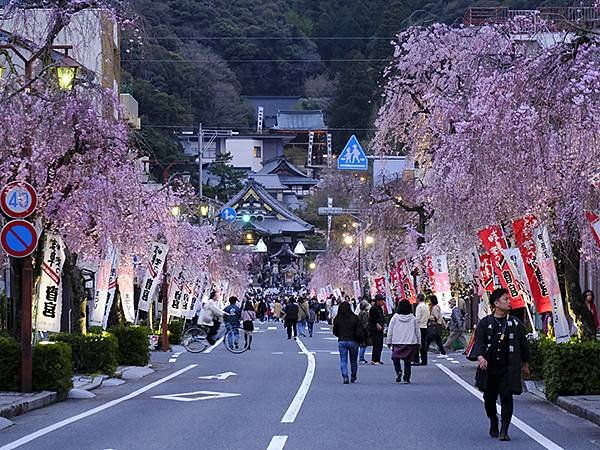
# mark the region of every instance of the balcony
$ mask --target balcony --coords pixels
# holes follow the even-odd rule
[[[504,7],[471,7],[466,12],[463,21],[464,24],[470,26],[480,26],[486,24],[498,24],[505,23],[510,20],[515,20],[519,23],[519,18],[523,18],[523,27],[528,29],[525,31],[541,31],[545,30],[554,31],[566,31],[571,30],[575,27],[591,30],[595,30],[600,28],[600,7],[543,7],[533,10],[514,10]]]

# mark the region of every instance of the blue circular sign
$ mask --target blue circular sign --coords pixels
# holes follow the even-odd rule
[[[33,252],[37,246],[38,240],[38,234],[34,227],[29,222],[22,220],[14,220],[9,222],[5,225],[0,233],[0,241],[3,248],[10,256],[17,257],[23,257],[27,256]]]
[[[232,223],[236,220],[237,216],[237,215],[236,211],[232,208],[231,207],[227,207],[222,210],[220,215],[222,219],[228,222],[228,223]]]

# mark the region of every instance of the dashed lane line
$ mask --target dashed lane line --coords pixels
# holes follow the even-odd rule
[[[565,450],[530,426],[513,415],[512,424],[518,428],[543,447],[549,450]],[[441,364],[436,364],[436,366],[449,376],[453,380],[473,395],[483,402],[483,397],[482,393],[458,376],[452,370]]]
[[[281,423],[292,423],[294,422],[299,411],[307,394],[313,379],[316,367],[316,362],[315,355],[308,350],[299,338],[296,342],[302,351],[307,357],[307,369],[303,380],[297,392],[288,409],[282,418]]]
[[[267,448],[267,450],[281,450],[283,449],[288,438],[288,436],[275,435],[272,439]]]
[[[111,401],[92,409],[71,417],[51,425],[44,428],[5,445],[0,448],[0,450],[11,450],[17,448],[34,440],[68,425],[107,409],[137,396],[188,371],[189,370],[195,368],[198,364],[192,364],[167,376],[147,385],[129,394]]]
[[[218,346],[223,342],[224,337],[221,337],[211,346],[204,351],[204,353],[210,353]]]
[[[171,363],[172,363],[176,362],[178,357],[183,353],[181,352],[175,352],[171,357],[168,362]]]

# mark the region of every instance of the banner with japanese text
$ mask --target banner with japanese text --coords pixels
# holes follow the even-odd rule
[[[487,252],[479,255],[480,265],[480,281],[481,285],[485,291],[489,293],[493,292],[495,288],[494,281],[494,268],[492,260],[490,255]]]
[[[521,254],[529,287],[538,313],[543,313],[552,311],[552,301],[550,297],[539,267],[537,263],[537,254],[536,245],[534,239],[534,231],[538,224],[537,219],[530,214],[512,221],[516,244]]]
[[[186,282],[183,267],[176,267],[170,272],[169,283],[167,292],[168,302],[168,317],[179,317],[182,315],[183,305],[183,293],[186,286]]]
[[[186,318],[190,319],[194,317],[197,313],[199,309],[201,304],[201,300],[204,289],[207,282],[207,278],[205,274],[201,274],[196,280],[191,287],[190,307],[187,313]]]
[[[135,319],[134,296],[134,267],[132,258],[122,258],[119,264],[117,275],[117,282],[119,290],[122,309],[123,311],[124,317],[127,322],[134,323]]]
[[[570,338],[570,331],[568,322],[565,313],[556,269],[549,234],[546,225],[535,228],[534,237],[536,248],[537,263],[548,290],[552,303],[552,313],[555,337],[557,343],[567,342]]]
[[[402,298],[401,276],[400,278],[399,266],[391,267],[390,274],[390,289],[393,295],[398,295]]]
[[[119,263],[120,257],[118,253],[115,253],[115,257],[112,262],[109,283],[107,299],[105,310],[103,318],[102,328],[105,329],[107,328],[108,320],[109,316],[114,300],[117,284],[118,265]]]
[[[111,279],[111,273],[115,264],[115,260],[118,256],[116,251],[110,244],[106,256],[102,261],[96,274],[96,287],[94,301],[91,308],[90,321],[90,326],[103,326],[103,324],[109,293],[109,286]]]
[[[597,244],[600,248],[600,216],[592,211],[586,210],[585,213],[587,219],[590,225],[592,233]]]
[[[508,248],[502,229],[499,225],[491,225],[479,231],[478,235],[484,247],[491,257],[492,264],[502,287],[508,290],[512,308],[515,309],[525,307],[525,303],[520,294],[512,272],[508,263],[503,255],[502,251]]]
[[[63,240],[58,234],[47,233],[44,245],[43,260],[41,266],[41,273],[35,295],[35,301],[33,307],[33,321],[34,329],[43,331],[54,332],[61,332],[62,292],[61,275],[65,257]]]
[[[144,277],[140,286],[140,297],[138,309],[142,311],[148,311],[150,303],[158,286],[158,284],[168,250],[169,249],[168,245],[156,242],[152,242],[150,249],[150,258],[146,264]]]
[[[354,280],[353,283],[354,298],[358,301],[362,296],[362,292],[361,288],[360,283],[358,280]]]
[[[401,295],[404,300],[408,300],[412,304],[416,303],[416,295],[411,273],[406,258],[402,258],[398,263],[398,271],[400,283],[399,283]]]
[[[432,284],[432,290],[438,299],[439,304],[442,312],[450,312],[451,310],[449,303],[451,296],[451,288],[449,278],[447,259],[447,257],[444,253],[443,255],[434,256],[430,258],[430,262],[428,264],[428,268]]]

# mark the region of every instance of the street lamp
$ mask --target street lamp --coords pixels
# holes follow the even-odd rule
[[[202,217],[207,217],[209,212],[209,206],[207,205],[201,205],[200,208],[200,213]]]
[[[78,69],[78,65],[66,63],[61,65],[56,68],[58,84],[60,89],[68,91],[72,89],[74,81],[76,77]]]
[[[173,217],[178,217],[181,213],[181,207],[179,206],[173,206],[172,208],[171,206],[170,212]]]
[[[367,245],[371,245],[373,244],[375,240],[374,237],[368,235],[368,236],[365,237],[365,244]]]
[[[311,270],[315,270],[316,268],[316,264],[313,260],[313,262],[310,262],[309,265],[309,269]]]
[[[349,246],[353,244],[354,240],[354,238],[350,235],[346,235],[344,238],[344,243]]]

